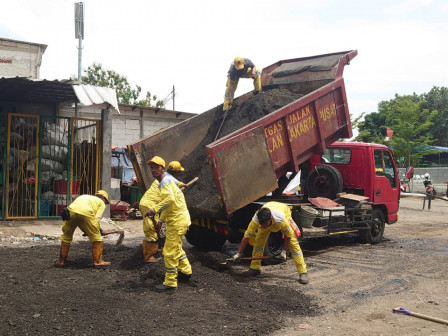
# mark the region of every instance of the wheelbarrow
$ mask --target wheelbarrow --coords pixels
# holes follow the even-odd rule
[[[111,204],[110,207],[110,211],[111,215],[114,214],[119,214],[119,215],[122,221],[127,221],[127,213],[131,208],[130,206],[121,204],[122,205],[118,204],[122,201],[119,201],[115,204]]]

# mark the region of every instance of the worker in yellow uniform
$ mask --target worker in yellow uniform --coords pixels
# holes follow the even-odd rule
[[[284,260],[287,256],[287,249],[289,248],[297,270],[299,274],[299,283],[304,284],[308,284],[307,270],[302,251],[294,232],[295,224],[291,216],[291,211],[287,205],[279,202],[272,201],[267,203],[255,214],[248,227],[240,244],[238,251],[233,257],[235,261],[239,259],[243,256],[243,251],[249,242],[253,247],[252,257],[259,257],[263,256],[264,249],[268,238],[271,232],[276,232],[281,231],[285,238],[284,249],[281,254]],[[261,260],[252,260],[248,274],[254,276],[260,274]]]
[[[163,292],[176,289],[178,280],[190,280],[192,273],[192,269],[185,252],[182,247],[182,240],[188,229],[191,224],[190,215],[187,208],[184,195],[177,185],[173,177],[165,172],[165,161],[161,158],[157,156],[148,161],[153,177],[159,181],[160,197],[160,202],[149,209],[148,214],[152,216],[163,211],[161,215],[161,219],[166,221],[166,241],[163,250],[165,269],[165,279],[163,283],[154,287],[156,291]]]
[[[95,195],[81,195],[74,200],[67,208],[64,212],[63,218],[65,219],[62,228],[60,255],[60,259],[55,262],[55,266],[64,267],[69,251],[70,245],[73,239],[74,232],[78,226],[88,237],[92,245],[93,266],[109,266],[111,262],[107,262],[102,259],[103,248],[102,233],[101,235],[100,221],[105,210],[105,205],[110,203],[107,192],[103,190],[98,190]]]
[[[143,230],[145,237],[142,242],[144,261],[150,263],[158,262],[161,259],[154,256],[159,251],[160,241],[165,238],[164,232],[166,231],[166,224],[160,221],[159,214],[157,213],[152,217],[147,215],[149,209],[153,207],[156,204],[160,202],[160,195],[159,182],[156,178],[148,190],[144,194],[139,203],[139,209],[143,216]],[[174,171],[172,172],[180,171],[184,171],[184,169],[178,161],[171,161],[168,168]],[[165,161],[159,157],[155,159],[165,168]],[[175,182],[179,188],[185,184],[175,179]],[[158,225],[160,226],[159,235],[157,232],[154,224]],[[150,159],[147,163],[149,165],[151,161]]]
[[[226,86],[225,98],[223,106],[223,111],[229,110],[232,106],[233,102],[234,94],[237,88],[238,84],[240,78],[252,78],[254,86],[254,94],[260,93],[261,89],[261,73],[256,68],[254,64],[250,59],[246,58],[236,57],[230,67],[228,72]]]

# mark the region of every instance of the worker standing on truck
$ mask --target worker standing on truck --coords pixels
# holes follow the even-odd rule
[[[237,88],[238,84],[240,78],[253,78],[254,90],[254,94],[260,93],[261,89],[261,74],[256,68],[254,64],[250,59],[246,58],[236,57],[230,67],[228,72],[226,86],[225,98],[223,106],[223,111],[229,110],[232,106],[233,102],[234,94]]]
[[[161,158],[156,156],[148,161],[153,176],[159,183],[160,197],[160,201],[149,209],[147,215],[152,216],[161,212],[161,219],[167,222],[166,240],[163,252],[165,267],[165,279],[163,283],[155,286],[155,291],[162,292],[177,289],[177,280],[190,280],[192,273],[192,269],[185,252],[182,247],[182,240],[188,229],[191,224],[190,215],[187,208],[184,195],[177,185],[174,178],[165,172],[165,161]]]
[[[241,241],[238,251],[233,257],[235,261],[239,259],[243,256],[243,251],[249,242],[253,247],[252,257],[259,257],[263,256],[264,249],[268,238],[271,232],[276,232],[281,231],[285,238],[284,249],[281,254],[285,260],[288,247],[291,252],[292,257],[296,265],[297,272],[299,273],[299,283],[304,284],[308,284],[307,270],[302,251],[294,232],[295,224],[291,216],[291,211],[287,205],[279,202],[272,201],[267,203],[255,214],[248,227]],[[260,275],[261,260],[252,260],[249,271],[246,273],[251,276]]]
[[[161,198],[159,186],[159,182],[156,178],[149,189],[144,194],[139,203],[139,209],[143,216],[143,230],[145,237],[142,242],[143,255],[145,262],[152,263],[159,261],[161,259],[155,257],[155,255],[163,245],[162,241],[165,239],[166,227],[166,223],[160,220],[158,212],[152,217],[148,216],[148,210],[161,201]],[[184,169],[178,161],[172,161],[169,165],[170,172],[173,174],[178,171],[184,171]],[[152,159],[155,160],[165,168],[165,162],[161,157],[156,157]],[[177,186],[180,187],[184,186],[184,183],[179,181],[173,177]],[[152,161],[150,160],[147,163],[149,166]]]
[[[88,236],[92,246],[93,266],[108,266],[112,263],[102,260],[102,254],[103,250],[102,231],[100,227],[100,221],[105,209],[105,205],[110,203],[107,192],[103,190],[98,190],[95,195],[81,195],[74,200],[68,207],[63,209],[62,216],[64,220],[62,229],[60,255],[60,259],[55,262],[55,266],[64,267],[67,258],[75,229],[78,227]]]

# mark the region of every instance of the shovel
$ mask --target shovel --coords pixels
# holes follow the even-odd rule
[[[217,133],[214,140],[215,141],[217,140],[220,133],[222,127],[225,121],[229,110],[226,110],[224,113],[223,119],[221,123]]]
[[[448,324],[448,321],[446,320],[441,319],[418,313],[412,312],[411,311],[404,308],[398,307],[397,307],[393,309],[393,313],[396,313],[408,315],[424,319],[435,322],[444,324]]]
[[[120,230],[104,231],[103,229],[102,234],[104,236],[111,234],[119,234],[119,237],[115,245],[116,247],[121,246],[124,239],[124,230]]]
[[[270,258],[267,256],[262,256],[260,257],[242,257],[237,260],[236,261],[251,260],[265,260]],[[225,260],[225,262],[219,264],[222,266],[228,268],[230,268],[229,262],[235,262],[235,260],[233,258],[229,258]]]

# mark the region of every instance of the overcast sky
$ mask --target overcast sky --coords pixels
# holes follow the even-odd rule
[[[222,103],[224,95],[227,69],[235,56],[250,58],[261,69],[280,60],[357,49],[359,54],[344,71],[350,113],[356,116],[363,112],[375,112],[380,101],[392,99],[395,94],[426,93],[434,86],[448,86],[448,2],[444,0],[372,0],[368,1],[320,0],[307,1],[295,0],[220,1],[214,0],[159,0],[85,0],[85,38],[83,42],[82,61],[83,69],[96,62],[127,77],[132,86],[140,85],[143,92],[149,91],[161,98],[168,96],[174,85],[176,92],[175,109],[179,111],[201,113]],[[74,0],[0,0],[0,37],[48,45],[41,68],[41,79],[65,79],[78,74],[78,52],[74,29]],[[242,79],[235,96],[253,89],[252,80]],[[166,107],[172,109],[172,101]]]

